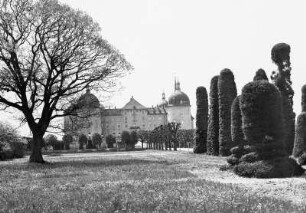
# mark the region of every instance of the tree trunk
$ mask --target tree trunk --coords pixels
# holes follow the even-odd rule
[[[43,160],[41,149],[41,145],[43,141],[43,136],[41,136],[33,134],[33,142],[31,148],[31,152],[32,150],[30,157],[29,162],[34,163],[45,163],[44,158]]]

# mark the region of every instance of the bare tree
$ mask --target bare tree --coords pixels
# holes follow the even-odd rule
[[[116,78],[120,77],[133,68],[122,55],[105,40],[101,36],[99,25],[90,17],[82,11],[75,10],[66,5],[60,3],[56,0],[0,0],[0,99],[3,109],[12,108],[21,111],[33,135],[33,145],[29,162],[44,162],[41,152],[41,142],[46,131],[53,119],[68,115],[75,110],[69,107],[80,92],[89,87],[98,90],[104,90],[114,85]]]

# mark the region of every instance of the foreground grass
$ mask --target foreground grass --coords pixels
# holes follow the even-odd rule
[[[306,212],[305,204],[298,205],[288,201],[253,193],[249,193],[248,189],[232,184],[210,181],[199,177],[190,171],[190,166],[196,166],[200,169],[205,169],[205,162],[197,163],[203,157],[186,153],[146,151],[114,154],[99,153],[99,155],[67,155],[45,158],[51,163],[43,165],[26,163],[26,159],[12,162],[0,163],[0,212]]]

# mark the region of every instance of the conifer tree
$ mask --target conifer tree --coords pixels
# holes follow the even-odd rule
[[[218,91],[218,84],[219,76],[217,75],[212,78],[210,84],[210,103],[209,118],[208,122],[207,143],[207,154],[214,155],[219,155],[219,112]]]
[[[219,109],[219,154],[222,156],[228,156],[230,153],[230,149],[233,147],[233,143],[231,137],[231,106],[233,101],[237,95],[237,91],[233,73],[230,69],[223,69],[220,73],[218,84]]]
[[[205,153],[207,150],[207,135],[208,115],[208,102],[207,91],[205,87],[198,87],[196,91],[197,106],[196,117],[196,128],[195,145],[193,151],[195,153]]]

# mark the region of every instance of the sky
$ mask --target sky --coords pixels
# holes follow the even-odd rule
[[[209,93],[210,81],[212,77],[219,74],[222,69],[228,68],[233,71],[239,95],[243,86],[252,80],[257,69],[263,68],[269,76],[276,67],[271,60],[271,48],[276,44],[282,42],[290,44],[291,48],[291,76],[295,93],[294,100],[294,110],[298,115],[301,110],[301,88],[306,82],[306,78],[304,74],[306,70],[306,32],[305,28],[306,16],[306,2],[301,0],[212,0],[87,0],[59,0],[74,8],[82,10],[89,14],[94,20],[100,24],[102,37],[107,40],[120,51],[133,66],[134,70],[127,76],[119,80],[122,87],[120,91],[113,93],[111,98],[106,100],[99,99],[105,107],[111,106],[119,108],[124,106],[132,96],[145,106],[150,107],[160,103],[163,90],[168,98],[174,90],[174,77],[180,80],[182,90],[190,97],[192,115],[195,116],[196,106],[195,90],[199,86],[205,86]],[[21,133],[28,134],[26,128],[20,128]],[[98,97],[102,95],[95,93]]]

